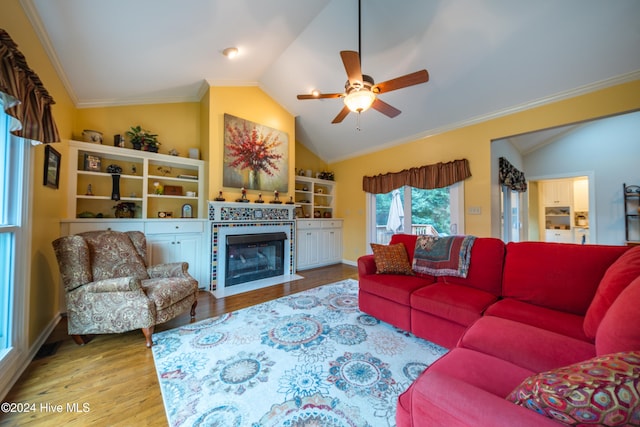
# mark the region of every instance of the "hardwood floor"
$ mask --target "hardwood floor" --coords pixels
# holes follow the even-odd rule
[[[0,426],[26,426],[55,425],[68,427],[79,426],[167,426],[167,421],[151,351],[145,347],[145,341],[141,330],[121,334],[99,335],[86,345],[78,346],[66,333],[66,323],[63,319],[46,342],[58,346],[54,354],[33,360],[3,401],[27,404],[30,412],[7,414],[0,413]],[[217,300],[208,292],[199,292],[196,320],[201,320],[322,285],[349,278],[357,279],[357,268],[339,263],[337,265],[299,272],[303,279]],[[156,326],[156,332],[187,324],[190,320],[188,312],[164,324]]]

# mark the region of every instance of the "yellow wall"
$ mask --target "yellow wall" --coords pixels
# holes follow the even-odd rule
[[[43,179],[44,145],[40,145],[32,148],[33,190],[31,194],[32,211],[31,226],[32,237],[30,254],[28,262],[30,266],[30,283],[17,285],[29,287],[28,345],[31,346],[59,312],[59,290],[58,269],[51,243],[59,234],[59,221],[61,209],[65,206],[65,186],[64,171],[61,175],[60,189],[56,190],[42,185]],[[20,4],[19,0],[3,0],[0,4],[0,27],[7,31],[27,60],[29,67],[37,73],[44,85],[57,103],[53,107],[53,115],[62,139],[70,138],[73,125],[75,108],[62,83],[49,60]],[[54,144],[55,149],[62,154],[63,169],[66,159],[66,144]]]
[[[240,197],[240,189],[223,188],[222,184],[223,180],[222,170],[224,146],[224,117],[225,113],[285,132],[288,136],[289,159],[288,166],[288,173],[289,193],[293,195],[294,188],[295,148],[295,118],[258,87],[248,86],[246,87],[210,87],[208,92],[209,102],[209,151],[208,155],[209,165],[209,198],[214,199],[222,189],[226,201],[232,201]],[[257,197],[258,191],[248,191],[248,197],[251,201]],[[289,198],[287,194],[282,194],[280,198],[284,201]],[[265,194],[264,199],[268,201],[273,197]]]
[[[408,168],[463,158],[469,159],[472,177],[465,181],[465,206],[479,206],[482,211],[482,215],[465,215],[465,233],[481,236],[491,236],[491,163],[491,140],[532,131],[629,111],[640,108],[640,81],[634,81],[558,102],[444,133],[329,165],[335,173],[338,182],[337,215],[344,218],[344,259],[353,261],[366,252],[366,199],[361,184],[363,176],[398,171]]]
[[[304,171],[309,170],[313,170],[313,178],[317,172],[327,171],[329,169],[327,163],[312,152],[306,147],[300,143],[296,142],[295,147],[296,147],[295,156],[295,166],[298,171],[302,170]]]

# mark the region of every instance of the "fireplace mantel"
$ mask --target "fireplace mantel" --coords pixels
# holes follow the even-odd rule
[[[258,203],[226,202],[221,202],[209,201],[208,217],[210,221],[225,223],[230,222],[259,221],[294,221],[296,205],[292,204]]]

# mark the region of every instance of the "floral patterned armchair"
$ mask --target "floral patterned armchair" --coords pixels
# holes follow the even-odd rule
[[[190,308],[193,320],[197,303],[198,282],[187,272],[187,262],[179,262],[148,266],[146,252],[146,237],[140,232],[92,231],[58,238],[53,244],[65,290],[68,320],[68,332],[78,344],[87,343],[86,335],[123,332],[138,329],[143,330],[147,347],[151,347],[154,325],[168,321]]]

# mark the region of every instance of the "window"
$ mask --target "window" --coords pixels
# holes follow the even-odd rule
[[[369,223],[367,240],[371,243],[385,244],[389,242],[392,235],[397,233],[451,235],[464,233],[464,208],[463,204],[464,196],[464,185],[462,181],[448,187],[428,190],[420,189],[406,186],[385,194],[368,194],[368,213]]]
[[[13,119],[6,115],[0,100],[0,307],[0,397],[16,379],[14,375],[20,372],[19,368],[25,359],[27,350],[27,338],[25,333],[26,301],[27,267],[26,262],[28,250],[27,234],[23,231],[28,203],[29,179],[26,166],[30,157],[30,144],[10,134],[9,130]]]

